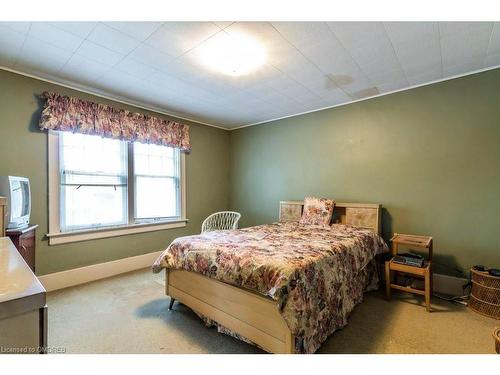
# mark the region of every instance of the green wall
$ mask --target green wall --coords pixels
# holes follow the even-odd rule
[[[433,235],[435,242],[437,272],[454,275],[476,263],[500,267],[500,69],[486,72],[317,112],[231,131],[230,169],[231,191],[230,206],[243,214],[242,224],[248,226],[277,220],[279,200],[302,200],[306,194],[333,198],[339,201],[381,203],[383,207],[383,235],[387,240],[393,232]]]
[[[191,125],[192,152],[186,156],[187,215],[189,222],[185,228],[175,229],[53,246],[48,246],[45,236],[48,230],[47,188],[47,134],[38,130],[38,121],[43,103],[36,96],[46,90],[104,103],[138,112],[149,113],[144,110],[114,102],[48,83],[0,70],[0,175],[17,175],[29,177],[32,191],[32,211],[31,222],[41,225],[37,231],[37,247],[36,260],[37,274],[40,275],[165,249],[175,237],[199,232],[202,220],[211,213],[228,207],[229,187],[229,135],[227,131],[181,120]]]

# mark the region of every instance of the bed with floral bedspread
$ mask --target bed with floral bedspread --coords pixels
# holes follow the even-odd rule
[[[388,251],[387,245],[380,236],[369,230],[347,225],[337,224],[329,226],[304,225],[297,223],[275,223],[234,230],[209,232],[198,235],[176,238],[154,263],[153,272],[159,272],[164,268],[182,269],[199,273],[208,277],[257,292],[275,300],[281,314],[295,338],[295,348],[297,353],[314,353],[331,333],[346,325],[348,315],[363,298],[363,292],[377,287],[378,277],[375,261],[376,254]],[[226,328],[219,326],[219,331],[231,334]]]

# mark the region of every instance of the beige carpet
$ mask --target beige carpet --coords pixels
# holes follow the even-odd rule
[[[48,294],[49,317],[49,345],[63,347],[70,353],[263,353],[259,349],[217,332],[214,328],[206,328],[193,312],[184,306],[176,303],[173,311],[166,310],[170,299],[163,294],[162,275],[154,275],[148,270],[142,270]],[[347,327],[334,333],[320,349],[319,353],[494,353],[494,343],[491,333],[497,321],[476,314],[463,307],[434,299],[433,304],[435,311],[428,314],[419,299],[403,293],[395,293],[392,302],[386,301],[380,292],[370,292],[365,297],[365,301],[354,310]]]

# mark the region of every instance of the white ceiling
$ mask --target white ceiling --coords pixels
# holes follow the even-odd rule
[[[0,65],[12,69],[190,119],[227,128],[233,128],[315,110],[479,70],[500,65],[500,22],[418,22],[414,23],[350,22],[41,22],[0,22]],[[249,75],[235,77],[207,70],[197,59],[197,49],[217,33],[244,33],[260,41],[267,51],[267,63]]]

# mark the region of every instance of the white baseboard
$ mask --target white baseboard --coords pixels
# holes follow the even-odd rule
[[[112,261],[63,271],[40,276],[38,278],[44,287],[48,292],[69,287],[109,277],[128,272],[145,268],[150,267],[163,251],[156,251],[158,252],[149,253],[137,256],[129,257]]]

